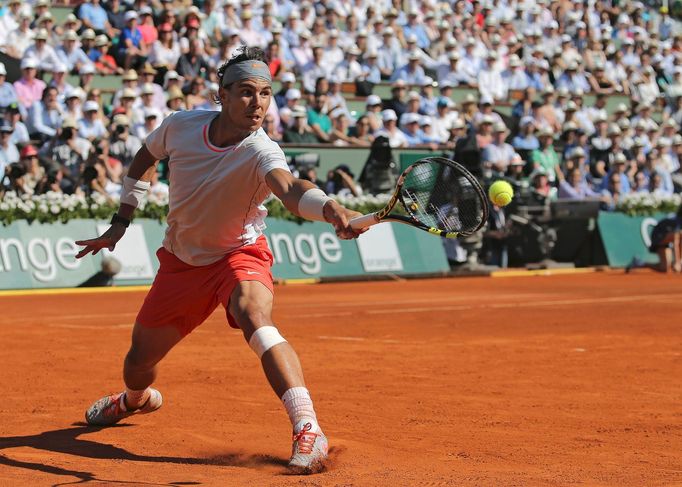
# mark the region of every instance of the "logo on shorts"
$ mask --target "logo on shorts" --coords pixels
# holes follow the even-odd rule
[[[259,272],[247,270],[246,273],[248,275],[257,275],[261,274]]]

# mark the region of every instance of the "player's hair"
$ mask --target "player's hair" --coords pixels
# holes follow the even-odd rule
[[[265,52],[260,47],[250,47],[245,45],[237,48],[237,54],[227,61],[219,68],[217,73],[219,86],[223,86],[223,79],[225,72],[229,66],[245,61],[257,60],[266,63],[268,63]],[[217,104],[221,104],[219,97],[214,94],[214,100]],[[224,87],[229,89],[230,85]]]

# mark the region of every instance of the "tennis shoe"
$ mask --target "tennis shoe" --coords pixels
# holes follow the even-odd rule
[[[95,402],[85,413],[85,417],[88,424],[96,426],[109,426],[115,424],[123,419],[136,414],[148,414],[160,408],[162,404],[162,396],[158,390],[150,388],[150,395],[146,402],[141,406],[132,410],[128,410],[124,409],[123,404],[125,392],[109,395],[102,398]]]
[[[319,427],[315,422],[308,419],[303,419],[296,424],[293,431],[293,438],[292,455],[290,460],[288,466],[292,473],[303,474],[308,474],[320,472],[324,467],[324,463],[328,455],[328,442],[326,437]]]

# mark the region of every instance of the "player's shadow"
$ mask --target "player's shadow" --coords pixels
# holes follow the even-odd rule
[[[188,465],[215,465],[245,467],[272,466],[286,466],[286,460],[266,455],[250,455],[235,453],[224,454],[209,458],[139,455],[115,446],[81,438],[82,435],[98,431],[102,428],[90,426],[84,423],[74,423],[72,427],[40,433],[35,435],[0,437],[0,451],[13,448],[28,447],[50,452],[60,453],[95,459],[106,459],[142,462],[173,463]],[[41,463],[16,460],[9,457],[4,453],[0,453],[0,465],[39,471],[50,474],[75,477],[80,480],[55,485],[77,484],[91,482],[102,482],[157,486],[170,486],[199,485],[201,482],[185,482],[181,481],[161,484],[149,482],[114,480],[98,478],[95,473],[68,469]],[[115,425],[114,428],[125,428],[133,425]]]

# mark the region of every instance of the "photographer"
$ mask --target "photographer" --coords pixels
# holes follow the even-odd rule
[[[72,119],[65,119],[58,135],[41,153],[57,163],[64,169],[65,177],[75,183],[79,180],[81,169],[92,147],[88,140],[78,137],[76,122]]]
[[[324,185],[324,190],[328,195],[349,196],[358,196],[363,193],[359,184],[355,182],[353,173],[347,165],[339,165],[334,170],[329,171],[326,183]]]
[[[122,113],[113,117],[113,129],[111,132],[110,146],[109,150],[112,157],[119,160],[124,167],[128,167],[132,162],[135,155],[142,145],[140,139],[130,133],[130,121],[128,117]]]

